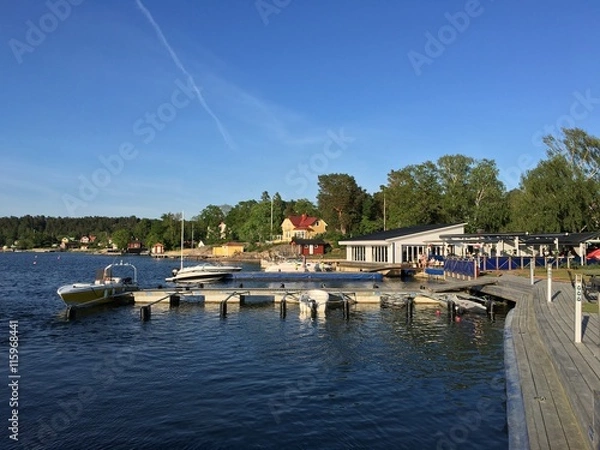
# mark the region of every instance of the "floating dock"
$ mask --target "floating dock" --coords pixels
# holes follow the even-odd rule
[[[235,297],[239,298],[243,300],[255,298],[263,299],[267,302],[279,303],[284,300],[292,300],[299,297],[307,288],[241,288],[170,288],[143,289],[132,293],[135,303],[153,303],[163,299],[167,299],[174,295],[190,301],[199,301],[207,303],[221,303],[223,300]],[[329,293],[342,293],[352,298],[356,303],[379,304],[382,293],[390,293],[389,289],[384,292],[376,288],[371,289],[361,288],[354,289],[344,288],[334,289],[336,288],[325,289]]]

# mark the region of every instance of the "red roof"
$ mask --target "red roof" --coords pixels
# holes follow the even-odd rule
[[[300,216],[289,216],[288,218],[292,223],[296,229],[309,229],[314,223],[318,221],[318,218],[316,217],[307,216],[305,213]]]

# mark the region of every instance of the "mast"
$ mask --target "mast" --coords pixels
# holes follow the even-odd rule
[[[182,210],[181,225],[181,247],[180,266],[180,270],[183,269],[183,261],[184,255],[183,257],[184,237],[184,213]]]

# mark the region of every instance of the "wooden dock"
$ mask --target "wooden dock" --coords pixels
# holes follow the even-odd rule
[[[538,281],[532,287],[528,278],[508,276],[502,281],[511,283],[515,292],[530,292],[527,296],[523,294],[507,318],[505,326],[505,362],[507,382],[507,409],[510,449],[598,449],[600,435],[597,421],[600,417],[594,410],[595,396],[600,390],[600,363],[598,359],[599,325],[597,314],[583,314],[583,343],[574,344],[575,314],[575,298],[574,289],[570,283],[552,282],[552,303],[547,302],[547,280]],[[600,409],[600,404],[596,400],[596,408]]]

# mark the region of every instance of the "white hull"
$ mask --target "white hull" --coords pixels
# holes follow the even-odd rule
[[[182,283],[192,283],[211,282],[218,281],[227,277],[233,273],[241,270],[241,267],[237,266],[230,266],[210,264],[200,264],[195,266],[185,267],[181,269],[175,269],[173,272],[173,276],[165,279],[167,282]]]
[[[300,310],[301,313],[309,313],[313,311],[324,314],[327,309],[339,308],[343,305],[343,299],[341,295],[336,294],[332,294],[326,291],[318,289],[313,289],[308,291],[307,291],[301,295],[299,300]]]

